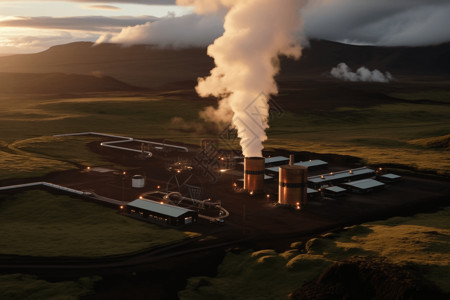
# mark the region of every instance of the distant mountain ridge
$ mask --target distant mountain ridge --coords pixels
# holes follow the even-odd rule
[[[111,77],[106,76],[84,75],[74,74],[52,73],[0,73],[0,92],[4,94],[51,94],[56,93],[60,94],[69,93],[111,92],[112,91],[127,91],[136,90],[136,87],[130,86]]]
[[[0,72],[7,73],[57,73],[87,75],[100,74],[114,78],[126,85],[152,88],[184,81],[194,82],[199,77],[206,76],[214,65],[212,58],[208,57],[205,48],[175,49],[161,49],[147,45],[139,45],[126,47],[115,44],[105,44],[95,45],[89,42],[78,42],[52,47],[45,51],[34,54],[26,54],[0,57]],[[282,80],[289,80],[307,76],[314,78],[321,77],[323,73],[328,72],[340,62],[344,62],[353,68],[364,66],[370,69],[377,69],[390,72],[394,75],[450,75],[450,43],[435,46],[421,47],[383,47],[350,45],[321,40],[313,40],[308,48],[304,49],[302,58],[298,61],[287,59],[281,59],[281,73],[277,79]]]

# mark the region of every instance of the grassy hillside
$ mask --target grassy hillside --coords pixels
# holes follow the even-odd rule
[[[276,101],[282,109],[281,113],[272,117],[269,122],[268,139],[265,143],[266,149],[274,148],[351,155],[362,158],[368,163],[388,163],[409,165],[419,170],[436,172],[447,176],[450,169],[450,156],[446,147],[450,130],[450,106],[444,102],[425,103],[418,101],[402,101],[388,96],[394,90],[409,91],[409,98],[422,92],[428,84],[399,84],[375,86],[344,83],[338,85],[325,81],[310,83],[297,83],[296,87],[283,86]],[[207,106],[216,104],[214,100],[199,99],[189,90],[171,90],[163,93],[150,93],[143,95],[112,94],[73,98],[38,98],[21,96],[0,98],[0,153],[0,178],[39,176],[47,172],[72,168],[77,164],[86,165],[105,164],[104,160],[88,151],[85,144],[94,139],[76,138],[52,138],[53,134],[93,131],[136,137],[157,138],[198,144],[203,137],[215,137],[218,133],[212,133],[209,125],[198,119],[198,113]],[[322,93],[321,87],[326,90],[341,90],[341,94],[330,99],[327,93]],[[173,118],[181,118],[179,122],[174,123]]]
[[[93,293],[93,284],[100,279],[95,277],[89,278],[82,278],[77,281],[55,282],[51,282],[39,279],[36,277],[28,275],[16,274],[11,275],[0,275],[0,298],[3,300],[31,300],[35,299],[58,300],[76,300],[83,296],[89,295]]]
[[[87,75],[68,74],[58,73],[45,73],[41,74],[31,73],[0,73],[0,91],[5,94],[49,94],[80,93],[120,91],[126,91],[135,90],[136,88],[119,81],[111,77],[100,75],[95,75],[91,74]]]
[[[217,278],[197,277],[189,279],[186,289],[178,294],[182,300],[196,299],[288,299],[289,294],[315,278],[334,262],[356,256],[361,257],[384,257],[398,266],[412,265],[419,269],[425,278],[433,282],[444,292],[450,293],[450,261],[448,255],[450,251],[450,207],[436,213],[430,214],[419,214],[412,217],[398,217],[376,222],[359,225],[347,228],[338,234],[327,234],[321,237],[309,240],[304,247],[299,247],[302,243],[293,243],[292,248],[280,253],[270,250],[266,250],[237,254],[229,253],[219,268]]]
[[[2,196],[0,203],[0,254],[7,254],[49,257],[58,256],[91,257],[98,257],[136,252],[160,245],[172,243],[187,238],[186,234],[177,230],[163,229],[158,226],[139,221],[117,214],[114,210],[92,203],[83,200],[36,190],[24,192],[8,196]]]

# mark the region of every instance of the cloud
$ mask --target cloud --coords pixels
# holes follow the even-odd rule
[[[130,17],[131,16],[115,17],[91,16],[81,17],[63,17],[59,18],[49,17],[36,17],[18,18],[0,21],[0,27],[24,27],[31,28],[54,29],[76,30],[87,31],[109,31],[115,28],[117,32],[122,28],[128,26],[134,26],[140,24],[144,24],[158,20],[158,18],[150,16]]]
[[[335,78],[347,81],[358,82],[356,81],[369,82],[374,82],[387,83],[392,80],[392,76],[389,72],[383,73],[376,69],[372,71],[364,67],[360,67],[356,72],[352,72],[352,71],[345,63],[341,63],[331,70],[330,74]]]
[[[394,1],[388,0],[367,1],[355,0],[316,0],[303,12],[305,19],[305,30],[308,37],[360,44],[371,44],[385,46],[416,46],[442,43],[450,40],[450,18],[450,2],[446,0],[398,0]]]
[[[71,2],[92,3],[114,3],[131,4],[135,4],[154,5],[175,5],[176,0],[121,0],[70,0],[65,0]],[[32,2],[30,1],[38,2],[42,0],[40,0],[9,0],[12,2]],[[45,0],[48,1],[60,2],[62,0]]]
[[[65,44],[78,41],[95,40],[98,36],[98,35],[87,33],[81,33],[75,34],[65,31],[45,31],[38,34],[32,35],[19,33],[15,33],[14,36],[4,36],[0,41],[0,53],[13,54],[27,53],[41,51],[58,44]]]
[[[223,33],[223,18],[224,14],[220,12],[221,13],[209,15],[201,15],[191,14],[178,17],[170,16],[162,18],[154,22],[148,22],[142,25],[130,26],[122,29],[120,33],[113,35],[105,33],[96,43],[108,42],[127,44],[154,44],[163,47],[171,46],[178,47],[206,46]]]
[[[382,46],[416,46],[436,44],[450,41],[450,17],[450,2],[446,0],[393,0],[364,1],[360,0],[315,0],[309,2],[309,6],[301,12],[305,20],[305,32],[308,38],[322,39],[357,44],[370,44]],[[112,36],[103,40],[132,43],[161,43],[161,45],[169,45],[173,44],[195,46],[204,46],[209,44],[224,33],[222,26],[224,13],[217,15],[193,15],[174,18],[166,18],[145,26],[127,27],[117,36]],[[218,8],[213,5],[219,2],[203,0],[202,12],[211,11]],[[177,0],[182,4],[192,4],[193,0]]]
[[[88,9],[97,10],[120,10],[120,8],[116,6],[108,5],[90,5],[85,7]]]

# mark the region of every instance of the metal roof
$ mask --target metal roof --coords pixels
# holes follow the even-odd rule
[[[330,191],[337,193],[344,192],[347,190],[338,186],[331,186],[333,187],[328,187],[324,189]]]
[[[318,193],[318,191],[314,189],[310,188],[307,188],[307,194]]]
[[[142,209],[153,212],[158,213],[172,217],[178,217],[188,212],[192,212],[192,210],[168,204],[162,204],[159,202],[154,201],[146,199],[137,199],[127,204],[129,205],[128,206]]]
[[[354,187],[361,189],[368,189],[385,185],[384,183],[377,181],[373,179],[362,179],[364,180],[353,181],[355,182],[345,183],[345,185],[346,185]]]
[[[374,170],[364,167],[362,168],[361,168],[349,170],[337,172],[314,176],[308,177],[308,181],[315,183],[318,183],[327,181],[331,181],[343,178],[347,178],[351,179],[351,177],[352,177],[365,174],[370,174],[375,172]]]
[[[394,180],[397,179],[401,178],[401,176],[391,173],[387,174],[385,174],[381,176],[381,177]]]
[[[311,161],[306,161],[295,163],[293,164],[297,166],[312,167],[325,165],[328,165],[328,163],[324,161],[320,160],[309,160]],[[279,171],[279,167],[268,167],[270,168],[266,168],[266,170],[278,173]]]
[[[273,156],[275,157],[271,157],[265,158],[265,164],[268,164],[282,162],[287,161],[288,163],[289,159],[288,157],[280,156]]]
[[[296,165],[307,167],[313,167],[317,166],[328,165],[328,163],[324,161],[320,160],[312,160],[308,161],[304,161],[296,163],[293,164]]]

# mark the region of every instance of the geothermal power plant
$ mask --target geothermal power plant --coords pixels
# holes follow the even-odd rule
[[[50,182],[39,182],[0,187],[0,191],[23,189],[37,187],[70,194],[76,197],[86,198],[117,209],[123,214],[144,221],[171,227],[186,226],[197,223],[201,220],[221,224],[235,213],[242,214],[242,204],[249,211],[257,210],[261,203],[271,204],[272,209],[284,211],[287,217],[290,210],[300,212],[312,205],[326,205],[326,200],[337,200],[341,201],[352,194],[364,195],[381,189],[400,180],[400,176],[386,172],[380,168],[375,170],[367,167],[348,169],[341,165],[331,164],[320,159],[310,159],[296,162],[294,155],[279,155],[263,157],[245,157],[234,151],[218,148],[218,141],[211,139],[204,139],[199,147],[166,142],[154,141],[93,132],[86,132],[59,136],[93,135],[99,138],[98,151],[105,154],[120,157],[122,165],[128,164],[134,168],[128,171],[99,166],[90,166],[77,175],[83,183],[83,188],[75,188],[77,182],[65,186]],[[87,177],[91,183],[91,187],[86,187]]]

